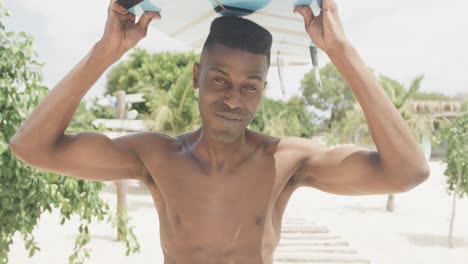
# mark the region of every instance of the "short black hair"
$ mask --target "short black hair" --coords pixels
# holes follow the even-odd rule
[[[234,48],[249,52],[256,54],[262,54],[267,57],[268,67],[270,64],[270,52],[272,44],[272,34],[266,29],[254,22],[250,20],[235,16],[221,16],[212,21],[209,34],[203,46],[203,51],[208,50],[216,44],[220,44],[230,48]]]

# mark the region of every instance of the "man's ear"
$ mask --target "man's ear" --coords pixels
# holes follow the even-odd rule
[[[193,87],[194,89],[198,89],[199,88],[200,80],[200,67],[199,63],[194,63],[193,70]]]
[[[266,81],[265,80],[263,90],[265,90],[268,85],[268,82]]]

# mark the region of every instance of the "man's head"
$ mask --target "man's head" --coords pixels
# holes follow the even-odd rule
[[[270,52],[272,44],[272,36],[269,31],[257,24],[247,19],[234,16],[224,16],[214,19],[210,28],[210,32],[203,47],[203,53],[213,48],[215,44],[220,44],[224,46],[252,53],[265,55],[267,60],[268,66],[270,65]]]
[[[266,83],[266,78],[270,63],[270,52],[272,44],[272,34],[265,29],[252,21],[243,18],[231,16],[224,16],[216,19],[212,22],[209,35],[205,43],[200,59],[200,64],[196,63],[193,70],[194,88],[200,88],[199,99],[199,108],[204,128],[226,142],[233,142],[242,135],[254,116],[260,103]]]

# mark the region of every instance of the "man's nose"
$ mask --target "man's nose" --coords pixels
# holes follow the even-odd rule
[[[233,109],[237,108],[241,106],[241,102],[240,93],[239,89],[233,87],[229,89],[228,90],[225,95],[223,101],[229,108]]]

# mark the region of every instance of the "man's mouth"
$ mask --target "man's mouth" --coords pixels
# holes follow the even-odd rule
[[[242,122],[242,119],[238,117],[233,116],[224,114],[214,114],[217,116],[221,119],[225,121],[234,122]]]

